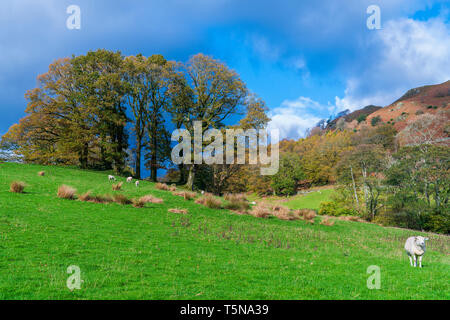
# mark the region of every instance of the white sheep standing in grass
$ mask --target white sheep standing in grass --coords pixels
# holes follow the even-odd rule
[[[126,182],[128,183],[132,182],[133,177],[132,179],[132,177],[127,177]]]
[[[409,237],[406,241],[405,245],[405,249],[409,257],[411,266],[413,266],[413,259],[414,261],[414,267],[417,267],[417,256],[419,260],[419,266],[421,269],[422,265],[422,258],[426,250],[425,241],[429,240],[430,239],[425,237],[419,236],[412,236],[414,237]]]
[[[135,183],[136,187],[139,187],[139,181],[138,179]]]
[[[108,175],[109,182],[110,181],[114,181],[117,179],[112,175]]]

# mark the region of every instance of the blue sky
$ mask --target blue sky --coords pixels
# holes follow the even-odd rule
[[[27,89],[35,88],[37,75],[46,72],[48,65],[57,58],[79,54],[99,48],[119,50],[126,55],[141,53],[145,55],[160,53],[170,60],[185,61],[192,55],[201,52],[218,58],[237,71],[250,89],[262,97],[270,108],[271,126],[281,129],[281,138],[299,138],[320,119],[347,108],[354,110],[369,104],[386,105],[394,101],[408,89],[422,85],[440,83],[450,79],[450,6],[448,0],[392,0],[380,1],[350,0],[296,1],[180,0],[151,1],[61,0],[48,1],[30,0],[3,0],[0,4],[0,127],[1,135],[24,114],[26,102],[23,96]],[[81,8],[81,30],[66,29],[66,8],[73,3]],[[381,30],[370,30],[366,27],[367,7],[374,4],[381,8]]]

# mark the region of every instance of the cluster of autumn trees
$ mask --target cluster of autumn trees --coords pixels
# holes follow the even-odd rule
[[[250,128],[261,128],[268,122],[265,102],[248,90],[237,73],[221,62],[203,54],[196,54],[186,63],[169,62],[161,55],[146,57],[140,55],[123,57],[120,52],[97,50],[86,54],[57,60],[49,66],[48,72],[38,77],[38,87],[27,92],[25,96],[28,102],[25,116],[2,137],[2,147],[22,156],[24,161],[31,163],[66,165],[77,165],[83,168],[91,168],[132,174],[137,178],[141,178],[141,162],[145,159],[145,165],[150,171],[150,178],[156,182],[158,168],[170,167],[171,131],[181,128],[188,129],[192,134],[194,121],[202,121],[202,133],[211,128],[224,129],[232,116],[240,115],[241,120],[235,127]],[[180,165],[177,169],[181,183],[187,183],[190,188],[194,187],[198,165]],[[216,172],[230,168],[215,168]]]
[[[398,133],[391,124],[379,122],[361,127],[358,131],[343,128],[334,130],[312,130],[309,137],[295,141],[286,139],[280,143],[280,169],[276,175],[268,177],[261,176],[249,166],[241,168],[239,173],[230,181],[236,182],[231,186],[234,191],[248,190],[263,194],[294,195],[300,188],[314,185],[337,184],[336,193],[333,201],[322,203],[320,213],[330,215],[357,215],[368,220],[390,225],[446,233],[450,233],[450,216],[449,203],[450,181],[450,152],[448,135],[449,111],[445,110],[434,115],[426,114],[419,117]]]

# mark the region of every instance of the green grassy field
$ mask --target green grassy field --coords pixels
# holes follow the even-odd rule
[[[320,203],[323,201],[327,201],[331,199],[331,195],[334,193],[334,189],[323,189],[319,190],[303,195],[297,195],[291,198],[282,204],[292,209],[300,209],[305,208],[319,210]]]
[[[94,194],[113,193],[106,173],[91,172],[65,168],[0,163],[0,299],[450,299],[450,242],[448,236],[431,234],[422,269],[411,268],[403,247],[405,239],[409,236],[423,233],[356,222],[338,221],[332,226],[319,225],[318,221],[312,225],[302,221],[282,221],[275,218],[265,219],[233,214],[226,210],[213,210],[156,189],[152,183],[142,182],[140,188],[124,183],[123,194],[134,197],[151,193],[164,199],[164,204],[147,204],[145,208],[137,208],[115,204],[98,204],[56,198],[58,185],[67,184],[76,188],[81,192],[92,190]],[[79,265],[83,282],[80,290],[70,291],[66,286],[69,265]],[[367,289],[367,268],[371,265],[378,265],[381,271],[381,289]],[[9,193],[9,186],[12,180],[20,180],[29,184],[24,194]],[[169,213],[168,208],[188,208],[188,215]],[[43,178],[36,174],[41,170],[47,171]]]

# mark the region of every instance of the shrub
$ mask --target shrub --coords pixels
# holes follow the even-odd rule
[[[186,209],[170,208],[172,209],[168,209],[168,212],[182,214],[187,214],[188,212],[188,210]]]
[[[114,184],[112,185],[112,189],[113,191],[117,191],[121,190],[121,188],[123,184],[123,182],[118,182],[120,183]]]
[[[375,116],[377,117],[373,117],[371,120],[371,124],[372,126],[376,126],[380,121],[381,123],[381,117],[379,116]]]
[[[74,200],[75,198],[76,189],[66,185],[61,185],[58,189],[57,194],[58,198],[68,199],[70,200]]]
[[[333,201],[325,201],[320,203],[319,210],[319,215],[339,216],[348,215],[357,215],[357,212],[352,209],[350,209],[340,205],[337,203]]]
[[[156,183],[155,188],[160,190],[169,191],[170,189],[168,185],[164,183],[158,183],[160,182]]]
[[[358,116],[357,119],[358,124],[364,121],[366,121],[367,115],[363,114],[362,114]]]
[[[38,174],[38,176],[45,176],[45,171],[39,171]]]
[[[138,200],[141,201],[145,203],[154,203],[158,204],[163,203],[163,199],[158,198],[153,196],[154,195],[145,195]]]
[[[13,181],[10,186],[10,192],[19,193],[23,193],[24,191],[25,186],[26,186],[24,182],[18,181]]]
[[[260,218],[269,218],[272,213],[270,208],[267,204],[263,203],[259,203],[255,206],[254,206],[250,212],[250,215]]]
[[[113,196],[113,201],[116,203],[124,205],[130,204],[133,202],[125,196],[121,194],[116,194],[114,195]]]

